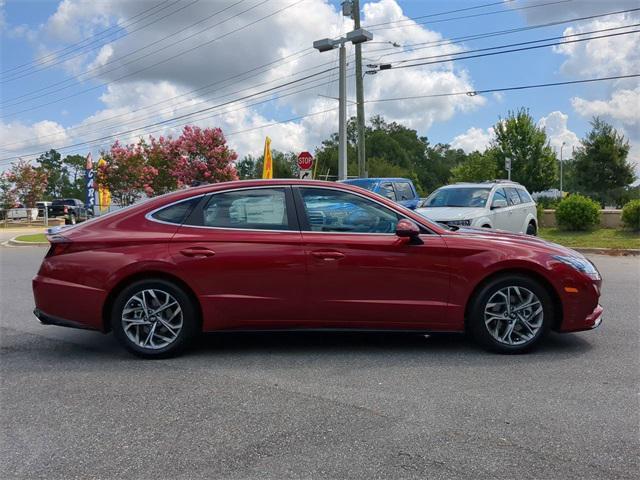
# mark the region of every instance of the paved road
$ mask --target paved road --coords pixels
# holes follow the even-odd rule
[[[1,409],[0,468],[2,478],[253,479],[318,478],[397,479],[401,478],[604,479],[639,478],[639,317],[640,259],[593,256],[606,279],[603,301],[607,313],[604,325],[597,331],[567,335],[552,335],[540,351],[524,356],[489,355],[458,336],[433,337],[362,335],[209,335],[191,353],[173,360],[141,361],[121,351],[111,336],[39,325],[31,314],[32,302],[29,282],[45,250],[37,247],[0,248]]]

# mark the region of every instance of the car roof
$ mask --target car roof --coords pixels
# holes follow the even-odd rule
[[[441,187],[438,189],[455,188],[492,188],[497,186],[519,187],[523,188],[525,187],[517,182],[504,180],[498,181],[472,182],[459,182]]]
[[[381,181],[402,182],[411,182],[411,180],[407,178],[395,177],[370,177],[366,178],[357,178],[342,180],[338,183],[344,183],[348,184],[366,181],[375,182]]]

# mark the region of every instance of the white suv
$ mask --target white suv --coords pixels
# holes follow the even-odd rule
[[[480,183],[459,183],[442,187],[436,190],[422,203],[421,207],[416,209],[418,213],[434,221],[451,226],[468,226],[499,229],[516,233],[525,233],[536,236],[538,224],[536,206],[530,195],[524,187],[516,182],[497,180]]]

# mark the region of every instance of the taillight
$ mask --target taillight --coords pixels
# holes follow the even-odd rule
[[[72,242],[64,236],[57,234],[48,236],[48,240],[50,241],[51,245],[49,250],[47,253],[45,258],[56,256],[65,253],[70,247]]]
[[[67,214],[68,212],[68,207],[66,206],[64,206],[64,213]]]

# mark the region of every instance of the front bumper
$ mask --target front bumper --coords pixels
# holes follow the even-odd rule
[[[564,330],[562,332],[575,332],[579,331],[592,330],[597,328],[601,325],[604,309],[599,303],[591,313],[585,317],[584,321],[570,329]]]

